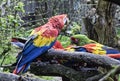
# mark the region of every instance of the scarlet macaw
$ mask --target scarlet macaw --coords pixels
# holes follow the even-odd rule
[[[39,56],[47,51],[53,46],[55,42],[57,37],[59,34],[61,30],[64,26],[64,25],[67,21],[68,19],[66,14],[61,14],[63,15],[52,16],[54,17],[50,18],[48,22],[44,25],[34,29],[30,35],[29,39],[27,40],[23,49],[19,55],[18,56],[17,64],[15,70],[12,72],[15,74],[17,74],[21,72],[23,73],[26,72],[26,71],[30,65],[33,60]]]

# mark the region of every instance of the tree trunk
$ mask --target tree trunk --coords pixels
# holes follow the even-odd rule
[[[93,24],[92,21],[88,16],[84,19],[84,23],[86,23],[86,29],[88,33],[88,37],[102,44],[103,44],[114,47],[117,46],[117,37],[115,29],[114,18],[116,7],[116,5],[111,3],[112,2],[108,2],[103,0],[99,0],[96,11],[95,20]]]
[[[96,38],[98,37],[96,32],[93,26],[95,26],[91,23],[92,19],[88,17],[84,18],[83,17],[83,21],[85,25],[85,28],[87,32],[87,36],[91,39],[96,40],[94,41],[98,41]]]
[[[118,5],[120,5],[120,0],[104,0],[107,1],[112,2]]]
[[[117,36],[115,31],[114,20],[113,22],[114,18],[114,17],[116,6],[115,5],[109,2],[103,1],[104,0],[99,0],[97,10],[98,17],[94,26],[96,32],[98,37],[96,38],[100,44],[101,43],[109,46],[115,47],[117,44],[117,37],[115,36]]]

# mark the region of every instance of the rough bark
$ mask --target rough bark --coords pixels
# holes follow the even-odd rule
[[[66,78],[70,81],[84,81],[87,79],[85,78],[91,77],[98,74],[100,73],[97,71],[87,71],[89,72],[85,71],[87,72],[83,71],[84,72],[80,71],[77,71],[71,68],[63,66],[64,65],[57,64],[53,64],[39,65],[36,63],[37,64],[32,64],[30,71],[32,73],[39,76],[39,75],[52,76],[60,76],[64,78]],[[34,69],[37,71],[32,70]],[[62,80],[65,81],[67,80]]]
[[[79,71],[77,71],[71,68],[64,66],[60,64],[42,64],[38,62],[33,62],[31,65],[30,70],[29,68],[30,73],[34,74],[38,76],[58,76],[62,77],[62,80],[65,81],[84,81],[88,78],[93,76],[96,75],[100,74],[100,72],[96,70],[84,71],[85,70]],[[11,73],[13,70],[13,65],[12,68],[9,64],[9,66],[2,66],[7,69],[12,70]],[[8,73],[8,76],[2,78],[3,80],[6,79],[6,81],[9,77],[12,81],[13,80],[15,79],[12,77],[10,78]],[[16,76],[17,75],[14,76],[13,74],[13,76],[17,78],[14,78],[18,80],[20,77],[20,75],[18,79]],[[3,76],[5,75],[1,75],[1,77]],[[27,77],[28,79],[31,77]],[[98,81],[98,78],[97,79]]]
[[[36,72],[32,70],[31,71],[31,73],[34,73],[36,75],[41,75],[39,74],[50,76],[50,75],[53,76],[63,76],[67,78],[71,81],[76,81],[74,80],[79,81],[85,81],[85,77],[84,79],[85,75],[84,75],[78,71],[76,71],[72,69],[58,64],[46,65],[40,66],[36,66],[36,64],[34,64],[30,67],[32,68],[30,69],[34,69],[38,71]]]
[[[114,75],[119,71],[120,67],[119,64],[120,66],[120,61],[116,60],[106,56],[101,56],[89,53],[81,52],[70,52],[51,49],[47,52],[49,53],[44,54],[42,57],[49,59],[61,59],[74,60],[79,62],[83,62],[83,61],[90,64],[91,63],[92,63],[96,66],[101,66],[105,68],[107,68],[108,71],[103,74],[99,73],[101,72],[95,71],[89,71],[89,70],[85,72],[86,71],[81,71],[77,70],[77,71],[72,68],[68,67],[58,64],[51,64],[43,65],[39,65],[39,63],[35,64],[32,64],[30,71],[32,73],[39,76],[39,75],[56,76],[61,76],[65,78],[68,78],[67,81],[87,81],[85,80],[92,81],[97,81],[102,78],[105,79],[109,78],[110,76],[114,74]],[[116,70],[115,66],[118,66]],[[67,80],[62,80],[65,81]],[[108,79],[107,81],[109,81]],[[110,70],[111,69],[113,70]],[[105,77],[107,78],[104,78]]]
[[[112,2],[118,5],[120,5],[120,0],[104,0],[107,1]]]
[[[98,42],[99,42],[106,45],[114,47],[117,45],[117,39],[116,35],[117,37],[115,30],[114,21],[113,21],[115,13],[116,7],[115,5],[110,2],[102,1],[104,0],[99,0],[97,8],[97,12],[98,18],[96,20],[95,26],[94,27],[97,33],[98,37]]]
[[[114,59],[107,56],[103,56],[97,55],[91,53],[81,52],[70,52],[58,50],[51,49],[47,52],[49,53],[44,54],[44,58],[51,59],[55,58],[53,59],[57,58],[55,59],[63,59],[72,60],[80,62],[84,62],[89,64],[93,64],[92,63],[96,66],[103,66],[101,67],[111,68],[116,65],[120,65],[120,61]]]
[[[94,24],[91,23],[92,19],[88,17],[85,18],[83,18],[83,23],[84,21],[86,32],[87,30],[87,36],[91,39],[95,39],[93,40],[98,41],[98,38],[97,40],[98,36],[96,32],[94,26],[93,28]]]
[[[67,78],[67,81],[85,81],[87,79],[93,81],[91,80],[96,81],[97,81],[103,77],[105,75],[109,76],[106,74],[109,73],[110,68],[111,69],[114,69],[115,66],[119,66],[120,65],[120,61],[116,60],[106,56],[102,56],[89,53],[81,52],[70,52],[57,50],[51,49],[47,52],[49,53],[44,54],[41,58],[45,58],[49,60],[53,59],[57,58],[55,59],[60,59],[73,60],[77,62],[85,62],[89,64],[94,64],[96,66],[100,66],[107,69],[109,71],[105,72],[105,74],[101,74],[97,69],[95,70],[86,70],[88,71],[82,70],[76,70],[70,67],[66,67],[65,65],[57,64],[52,64],[44,63],[46,64],[41,64],[41,62],[38,62],[31,64],[30,70],[29,71],[34,74],[40,76],[40,75],[49,76],[60,76],[64,78],[62,79],[66,79],[62,81],[66,81]],[[16,79],[15,80],[18,79],[15,74]],[[118,72],[120,67],[119,67],[117,71]],[[110,71],[112,73],[108,74],[111,75],[113,73]],[[0,76],[0,80],[1,78],[3,76]],[[116,69],[115,72],[113,72],[115,75]],[[3,68],[7,67],[9,66],[6,66]],[[8,67],[11,68],[11,66]],[[94,76],[97,75],[99,76]],[[5,76],[8,77],[10,76]],[[12,81],[11,79],[10,81]],[[25,81],[24,79],[23,81]]]
[[[116,5],[111,3],[112,2],[108,2],[103,0],[99,0],[98,3],[96,10],[95,19],[94,23],[92,23],[92,19],[87,16],[84,20],[86,25],[86,29],[88,33],[88,37],[94,40],[95,40],[100,43],[106,45],[114,47],[118,46],[117,45],[117,37],[115,29],[114,18],[116,7]],[[88,31],[91,30],[93,31]],[[92,33],[92,37],[91,35]]]
[[[20,76],[10,73],[4,73],[0,72],[0,81],[47,81],[45,80],[44,80],[36,78],[37,79],[33,78]]]
[[[97,81],[102,78],[106,75],[110,74],[109,75],[110,75],[114,73],[114,75],[116,71],[113,72],[113,73],[110,71],[112,73],[106,72],[103,74],[102,74],[97,71],[92,71],[90,72],[89,70],[85,72],[86,71],[79,71],[79,70],[77,71],[72,68],[68,67],[58,64],[51,64],[39,65],[39,63],[35,63],[37,64],[33,64],[31,67],[30,72],[34,74],[39,76],[40,75],[55,76],[61,76],[69,79],[67,80],[70,81],[87,81],[85,80]],[[119,61],[106,56],[101,56],[89,53],[81,52],[70,52],[51,49],[47,52],[49,53],[44,54],[42,57],[49,59],[61,59],[74,60],[79,62],[83,62],[83,61],[90,64],[91,63],[92,63],[96,66],[101,66],[105,68],[107,68],[108,72],[110,70],[108,69],[113,69],[113,71],[115,66],[119,66],[120,64],[120,62]],[[106,80],[109,77],[108,75],[107,77]],[[108,79],[107,81],[109,81]],[[97,75],[99,76],[96,76]]]

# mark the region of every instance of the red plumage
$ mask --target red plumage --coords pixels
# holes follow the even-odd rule
[[[59,49],[63,50],[64,48],[61,43],[61,42],[57,40],[54,45],[53,48],[55,49]]]

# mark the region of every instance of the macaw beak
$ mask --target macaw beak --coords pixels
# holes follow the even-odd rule
[[[67,29],[69,23],[69,19],[66,14],[65,16],[64,14],[64,17],[62,21],[62,23],[64,27],[63,26],[62,32],[65,32]]]
[[[64,23],[66,25],[70,24],[69,23],[69,19],[67,17]]]
[[[67,30],[67,28],[69,24],[69,22],[70,22],[68,18],[66,17],[64,21],[64,30]]]

